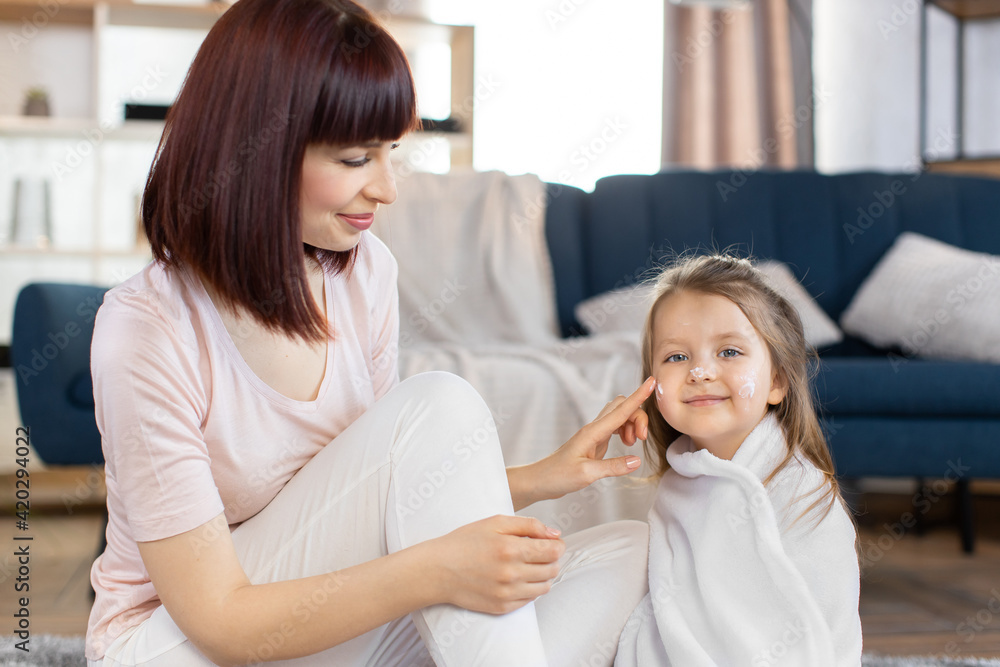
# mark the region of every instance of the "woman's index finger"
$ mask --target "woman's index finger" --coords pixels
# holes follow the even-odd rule
[[[655,388],[655,381],[653,377],[649,377],[639,388],[605,415],[595,421],[611,433],[627,421],[634,412],[639,409]]]

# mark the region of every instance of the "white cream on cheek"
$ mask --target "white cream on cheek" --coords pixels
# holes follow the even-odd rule
[[[742,384],[738,392],[739,398],[747,399],[752,398],[755,392],[757,377],[757,369],[753,369],[744,376],[738,376],[738,379]]]

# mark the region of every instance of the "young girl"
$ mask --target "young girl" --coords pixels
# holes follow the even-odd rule
[[[812,404],[808,373],[810,354],[797,313],[789,303],[767,286],[749,260],[717,255],[683,259],[660,276],[642,338],[643,377],[654,376],[657,388],[644,405],[649,418],[647,449],[661,479],[650,515],[649,593],[632,614],[621,637],[616,664],[691,667],[715,665],[792,666],[860,665],[862,641],[858,611],[859,579],[855,528],[840,496],[831,459]]]

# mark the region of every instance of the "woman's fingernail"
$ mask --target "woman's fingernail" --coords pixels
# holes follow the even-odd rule
[[[627,468],[631,470],[639,467],[641,460],[637,457],[626,457],[626,464]]]
[[[547,533],[553,537],[557,537],[561,534],[559,530],[555,528],[550,527],[546,527]]]

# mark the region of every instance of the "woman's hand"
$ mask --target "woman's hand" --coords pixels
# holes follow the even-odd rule
[[[463,526],[439,538],[418,545],[440,550],[439,555],[428,560],[439,565],[439,589],[445,593],[447,602],[469,610],[497,614],[513,611],[547,592],[559,571],[558,561],[566,548],[557,530],[547,528],[542,522],[534,518],[498,515]]]
[[[606,405],[595,420],[585,426],[551,455],[533,464],[508,468],[508,478],[515,509],[518,510],[540,500],[558,498],[583,488],[602,478],[628,474],[639,467],[641,460],[636,455],[604,459],[611,435],[618,434],[625,444],[631,446],[639,439],[646,439],[648,432],[648,417],[641,406],[655,388],[655,380],[650,376],[630,397],[618,396]]]

